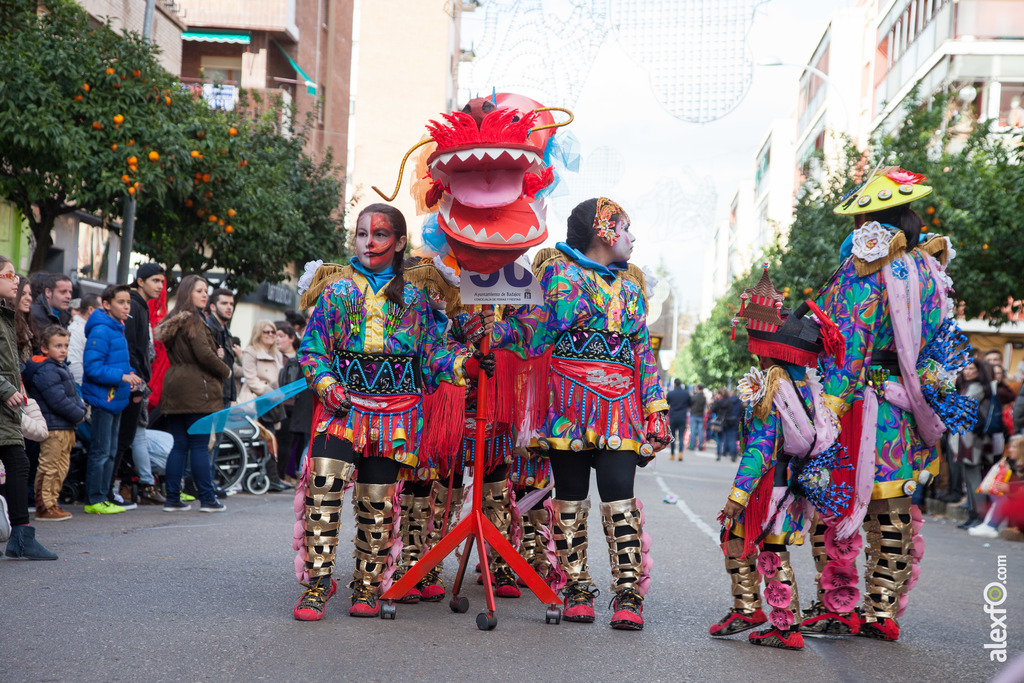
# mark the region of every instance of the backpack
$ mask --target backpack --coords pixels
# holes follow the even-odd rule
[[[991,435],[1003,432],[1002,414],[997,397],[994,395],[983,399],[979,404],[977,428],[978,432],[982,435]]]

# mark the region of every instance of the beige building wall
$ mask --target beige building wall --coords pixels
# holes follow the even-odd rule
[[[181,74],[181,35],[186,27],[180,16],[168,10],[160,1],[155,6],[153,32],[153,41],[162,50],[157,60],[165,70],[174,75]],[[92,16],[102,21],[109,17],[113,28],[118,31],[123,29],[142,34],[145,9],[145,2],[138,0],[79,0],[79,4]]]
[[[355,0],[354,7],[351,95],[352,99],[349,130],[349,195],[357,200],[349,219],[349,235],[353,234],[355,216],[365,206],[382,200],[370,187],[375,185],[389,195],[394,188],[401,160],[410,147],[426,133],[425,124],[448,110],[452,65],[458,61],[451,59],[451,34],[455,29],[450,7],[455,4],[444,0]],[[407,164],[401,190],[392,204],[402,211],[408,222],[410,235],[418,243],[422,218],[417,216],[409,190],[412,168]]]

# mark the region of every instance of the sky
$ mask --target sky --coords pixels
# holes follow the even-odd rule
[[[733,111],[709,123],[688,122],[672,116],[655,96],[648,68],[651,51],[635,47],[642,41],[610,31],[607,20],[615,16],[616,0],[543,0],[542,11],[539,0],[485,0],[483,7],[463,15],[461,46],[474,50],[480,59],[460,69],[460,101],[495,89],[528,95],[548,105],[569,107],[576,118],[566,129],[578,139],[583,162],[579,174],[567,174],[561,196],[548,200],[548,246],[564,238],[566,215],[577,202],[600,194],[616,200],[630,215],[637,240],[632,261],[643,267],[666,269],[684,310],[696,311],[700,302],[705,250],[711,249],[715,225],[726,218],[729,203],[741,180],[753,178],[754,158],[774,119],[786,117],[795,107],[798,77],[826,28],[830,12],[850,1],[804,0],[746,0],[755,6],[748,36],[749,56],[755,65],[747,94]],[[680,68],[671,73],[686,73],[687,61],[716,57],[677,50]],[[720,8],[718,0],[686,0],[687,7]],[[608,14],[595,18],[585,10],[588,5]],[[664,31],[686,33],[688,26],[668,27]],[[757,66],[761,62],[779,62],[793,66]],[[637,0],[632,7],[654,5]]]

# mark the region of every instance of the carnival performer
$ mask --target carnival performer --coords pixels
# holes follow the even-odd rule
[[[464,387],[441,381],[436,390],[425,395],[426,415],[419,467],[408,471],[410,480],[402,494],[402,551],[395,580],[410,568],[456,524],[465,498],[464,479],[466,468],[474,465],[476,421],[476,385],[472,381]],[[416,257],[406,262],[406,280],[421,289],[430,302],[441,337],[451,348],[475,350],[493,316],[490,311],[462,305],[460,300],[458,264],[451,257]],[[486,428],[483,492],[483,513],[512,543],[511,501],[507,480],[512,451],[512,424],[489,421]],[[440,601],[447,594],[441,575],[444,566],[441,561],[399,602],[407,603]],[[511,570],[499,556],[490,563],[498,597],[519,597],[521,593]],[[433,429],[435,421],[447,422],[447,416],[454,410],[459,410],[457,433]]]
[[[356,255],[347,266],[320,266],[303,303],[320,294],[299,350],[300,364],[318,399],[314,414],[314,435],[295,507],[300,520],[296,527],[296,570],[302,574],[306,588],[293,612],[298,620],[321,620],[327,601],[337,589],[332,576],[341,523],[341,499],[346,485],[355,479],[353,494],[356,530],[350,615],[364,617],[379,615],[379,595],[388,587],[398,551],[393,540],[400,469],[417,466],[422,420],[422,388],[444,380],[460,386],[482,369],[493,373],[493,358],[476,358],[443,347],[424,294],[404,280],[402,258],[407,239],[405,219],[399,211],[385,204],[373,204],[359,212],[355,237]]]
[[[836,527],[838,539],[852,538],[863,527],[866,537],[865,587],[859,634],[896,641],[900,631],[897,619],[905,611],[909,592],[917,579],[924,544],[918,533],[923,520],[910,498],[919,482],[926,483],[938,471],[936,444],[944,430],[961,431],[969,418],[971,406],[954,392],[953,379],[967,361],[968,344],[953,322],[952,282],[944,270],[954,252],[947,237],[921,235],[922,221],[908,204],[932,192],[922,175],[891,166],[873,174],[834,209],[838,215],[853,215],[855,228],[841,248],[842,265],[818,293],[817,301],[826,314],[838,323],[847,345],[843,362],[827,362],[822,365],[826,404],[842,419],[843,438],[856,465],[853,503]],[[806,627],[842,632],[843,625],[828,622],[846,616],[817,603],[809,612]],[[821,573],[824,556],[818,551],[815,558]]]
[[[517,516],[521,531],[519,542],[520,554],[541,578],[547,580],[551,579],[551,564],[546,552],[541,530],[550,527],[550,516],[549,509],[545,504],[551,497],[551,468],[549,459],[523,447],[516,447],[509,468],[509,481],[513,491],[513,514]],[[518,585],[526,585],[520,580]]]
[[[539,425],[537,444],[549,457],[557,495],[547,504],[550,512],[549,546],[562,574],[552,585],[563,590],[566,601],[565,620],[591,623],[595,618],[593,602],[598,592],[592,584],[587,561],[590,470],[596,470],[602,517],[612,566],[613,628],[639,631],[643,626],[643,601],[650,581],[649,537],[643,531],[642,505],[634,496],[635,467],[648,464],[656,452],[670,443],[665,400],[646,326],[647,302],[643,272],[628,263],[634,241],[627,213],[612,200],[601,197],[579,203],[569,216],[567,239],[554,250],[543,250],[534,261],[534,272],[544,292],[544,305],[520,308],[504,322],[496,323],[491,347],[512,349],[524,357],[550,356],[550,363],[540,364],[550,375],[550,404]]]
[[[837,422],[822,401],[822,388],[806,371],[816,366],[828,339],[831,352],[842,352],[843,344],[835,324],[819,314],[817,320],[782,308],[783,296],[771,283],[766,266],[757,285],[744,291],[740,312],[733,325],[745,319],[748,336],[747,349],[758,357],[760,369],[754,367],[738,384],[746,409],[741,428],[742,455],[733,486],[721,516],[726,568],[731,580],[734,604],[725,617],[709,629],[711,636],[727,636],[743,632],[770,621],[768,628],[749,634],[751,644],[794,650],[804,648],[799,626],[799,598],[788,547],[802,544],[815,504],[831,516],[849,496],[848,490],[834,486],[820,472],[831,469],[839,455]],[[773,609],[767,618],[762,608],[759,584],[764,577],[764,599]],[[844,566],[848,582],[856,582],[856,571],[851,564]]]

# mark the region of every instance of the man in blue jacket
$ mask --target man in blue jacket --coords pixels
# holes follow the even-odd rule
[[[111,514],[124,512],[125,508],[108,500],[113,471],[115,450],[117,445],[120,415],[128,404],[131,391],[140,387],[143,382],[130,365],[128,348],[124,333],[124,321],[128,318],[131,307],[130,288],[126,285],[109,285],[101,295],[103,310],[97,310],[90,317],[86,325],[86,345],[83,358],[84,374],[82,393],[84,399],[91,407],[91,427],[92,437],[88,454],[86,474],[86,504],[84,512],[94,514]]]

